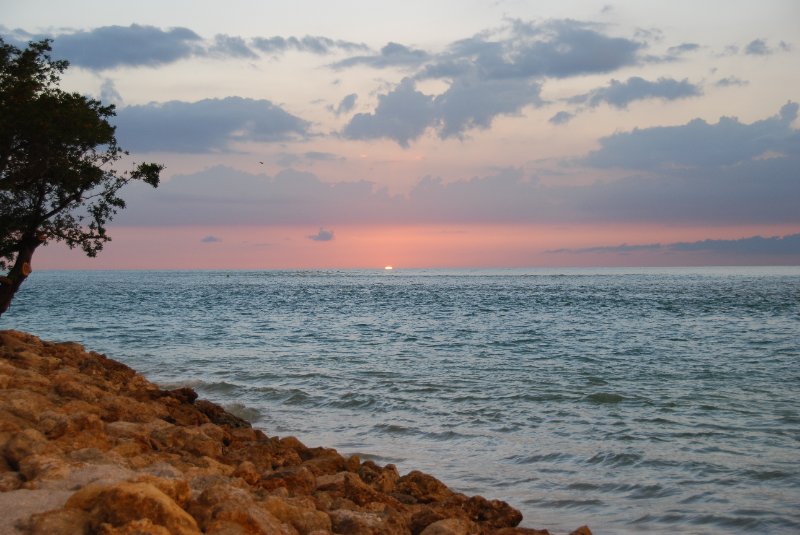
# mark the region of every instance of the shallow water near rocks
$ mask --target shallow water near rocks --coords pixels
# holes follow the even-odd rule
[[[395,465],[404,473],[416,468],[435,475],[457,491],[506,500],[524,512],[523,525],[565,532],[587,522],[595,533],[800,533],[800,268],[759,268],[320,271],[37,271],[24,285],[0,327],[21,329],[51,340],[74,340],[126,363],[163,386],[188,385],[274,435],[295,435],[309,445],[323,445]]]

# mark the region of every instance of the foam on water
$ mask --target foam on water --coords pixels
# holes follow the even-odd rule
[[[800,531],[800,457],[800,404],[796,395],[800,381],[800,268],[710,268],[706,269],[425,271],[107,272],[37,272],[24,286],[0,327],[26,330],[47,339],[75,340],[125,362],[162,385],[188,385],[273,434],[292,434],[312,445],[326,445],[384,463],[395,462],[401,471],[422,468],[462,491],[505,499],[524,511],[525,524],[564,532],[588,521],[596,533],[657,532],[795,533]]]

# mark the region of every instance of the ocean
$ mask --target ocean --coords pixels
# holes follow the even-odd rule
[[[524,513],[523,525],[565,533],[587,522],[596,534],[657,533],[800,533],[800,267],[749,268],[261,271],[36,271],[24,284],[0,326],[27,331],[49,340],[72,340],[126,363],[164,387],[185,386],[247,418],[269,435],[294,435],[310,446],[324,445],[383,464],[395,463],[402,474],[416,468],[436,476],[457,491],[506,500]]]

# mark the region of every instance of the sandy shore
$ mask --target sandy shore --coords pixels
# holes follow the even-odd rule
[[[479,534],[544,534],[548,531],[517,527],[523,519],[521,513],[505,502],[457,493],[430,475],[415,471],[401,476],[393,465],[380,466],[353,456],[347,458],[330,448],[306,446],[294,437],[271,437],[213,403],[199,399],[192,389],[162,390],[125,365],[73,343],[50,343],[21,332],[0,330],[0,534],[227,534],[393,534],[454,535]],[[591,531],[584,525],[572,534],[589,535]]]

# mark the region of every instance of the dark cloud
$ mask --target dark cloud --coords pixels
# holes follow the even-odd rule
[[[113,104],[118,107],[122,104],[123,100],[114,83],[112,79],[105,79],[101,85],[99,99],[106,104]]]
[[[259,56],[251,50],[243,38],[235,36],[230,36],[221,34],[214,37],[212,45],[208,48],[207,53],[213,56],[236,58],[255,59]]]
[[[35,35],[19,30],[10,31],[0,25],[0,32],[8,36],[7,40],[17,46],[24,46],[28,41],[47,37],[54,38],[53,50],[55,56],[67,59],[74,65],[94,70],[103,70],[121,67],[156,67],[197,56],[228,58],[257,59],[260,52],[272,55],[281,54],[291,50],[320,55],[342,52],[352,53],[370,51],[365,44],[333,39],[320,36],[255,38],[247,42],[243,37],[220,34],[209,40],[204,39],[190,29],[181,27],[166,30],[152,26],[133,24],[129,26],[107,26],[81,31],[51,35]]]
[[[364,113],[356,114],[342,132],[344,136],[353,139],[371,139],[386,138],[394,140],[403,147],[409,147],[409,142],[421,137],[428,128],[435,128],[440,138],[461,137],[470,129],[488,129],[496,116],[519,113],[526,105],[541,105],[540,86],[534,82],[514,79],[498,80],[470,79],[465,78],[454,81],[445,92],[435,97],[417,91],[413,80],[406,78],[395,89],[384,95],[380,95],[378,105],[373,114]]]
[[[700,45],[696,43],[682,43],[682,44],[675,46],[670,47],[667,49],[667,53],[672,56],[677,56],[692,52],[699,50]]]
[[[767,45],[765,40],[761,39],[755,39],[746,45],[744,52],[747,55],[768,55],[772,53],[772,51]]]
[[[419,76],[431,78],[460,76],[468,71],[489,79],[522,78],[562,78],[579,75],[611,72],[623,67],[637,64],[640,60],[638,53],[643,47],[643,43],[620,37],[613,37],[600,32],[597,25],[571,20],[557,20],[540,24],[515,20],[500,34],[483,34],[453,43],[445,53],[438,56]]]
[[[665,247],[657,242],[653,244],[633,245],[623,244],[615,246],[600,246],[581,248],[563,248],[544,251],[552,254],[569,253],[579,254],[588,253],[607,253],[626,254],[634,252],[649,251],[656,251],[661,250]]]
[[[600,149],[591,153],[582,162],[597,167],[622,167],[642,169],[651,169],[671,167],[698,167],[731,165],[760,157],[770,152],[781,154],[800,154],[800,134],[790,126],[798,114],[798,103],[789,102],[782,107],[778,115],[748,125],[740,122],[735,118],[723,117],[715,124],[710,124],[698,118],[684,125],[678,126],[648,128],[619,133],[600,139]]]
[[[215,243],[222,242],[222,239],[212,235],[207,235],[200,240],[201,243]]]
[[[308,236],[308,238],[314,241],[321,242],[325,242],[334,240],[334,232],[331,230],[327,230],[323,228],[320,228],[317,234]]]
[[[252,39],[252,45],[258,50],[265,53],[274,55],[284,53],[291,50],[321,55],[325,55],[333,53],[337,51],[345,51],[349,52],[370,50],[365,44],[333,39],[321,36],[289,37],[274,36],[272,37],[260,37]]]
[[[360,64],[380,68],[391,66],[419,66],[418,72],[388,93],[380,96],[375,112],[357,114],[343,130],[343,136],[354,139],[391,138],[404,147],[432,127],[441,138],[464,137],[471,129],[488,129],[497,116],[519,114],[527,106],[542,106],[541,85],[545,79],[609,72],[644,61],[638,54],[645,44],[625,38],[606,35],[598,25],[570,20],[560,20],[538,23],[514,20],[499,29],[454,42],[442,53],[434,55],[393,43],[384,48],[379,55],[353,57],[335,64],[336,69]],[[697,93],[699,89],[686,81],[681,82],[664,79],[654,82],[632,79],[585,97],[597,102],[604,100],[620,106],[639,98],[679,98]],[[417,90],[413,82],[438,78],[448,84],[448,88],[438,95],[426,95]]]
[[[54,55],[68,59],[74,65],[94,70],[112,69],[118,67],[157,66],[188,58],[202,51],[203,39],[188,28],[175,28],[164,30],[151,26],[133,24],[129,26],[107,26],[89,30],[55,36],[53,47]]]
[[[555,125],[560,125],[568,123],[573,117],[574,119],[574,114],[566,111],[559,111],[547,121]]]
[[[357,100],[357,96],[354,92],[344,97],[334,111],[338,115],[349,113],[353,109]]]
[[[426,129],[434,124],[436,120],[433,98],[416,90],[413,80],[405,79],[392,91],[378,97],[378,105],[373,113],[360,113],[355,115],[346,126],[342,132],[345,137],[352,139],[367,139],[388,138],[393,140],[404,147],[409,147],[409,141],[416,139],[424,133]]]
[[[158,151],[195,153],[230,150],[232,143],[239,141],[275,142],[303,137],[308,134],[309,123],[289,113],[267,100],[258,100],[235,97],[229,97],[222,99],[207,99],[196,102],[174,101],[119,108],[116,121],[118,137],[122,145],[132,151]]]
[[[730,76],[721,79],[714,83],[718,87],[728,87],[745,86],[749,84],[749,82],[745,80],[739,78],[735,76]]]
[[[488,129],[497,115],[510,115],[518,113],[527,105],[540,106],[543,102],[540,97],[541,88],[537,83],[525,80],[509,79],[490,80],[461,78],[453,82],[445,92],[434,99],[435,114],[440,121],[438,132],[441,138],[461,137],[470,129]]]
[[[380,69],[392,67],[407,67],[414,68],[418,67],[429,59],[430,55],[425,51],[418,49],[414,49],[398,43],[390,42],[381,49],[379,53],[375,54],[351,57],[333,64],[330,66],[335,69],[342,69],[362,65]]]
[[[659,243],[640,245],[632,245],[624,244],[616,246],[605,246],[570,249],[558,249],[546,251],[548,253],[573,253],[577,254],[590,253],[604,253],[625,254],[644,251],[705,252],[741,255],[773,256],[800,255],[800,233],[791,235],[767,237],[757,236],[738,239],[709,239],[693,242],[680,242],[663,245]]]
[[[703,95],[700,87],[691,83],[686,78],[680,81],[669,78],[660,78],[654,82],[646,80],[640,77],[632,77],[625,81],[611,80],[608,86],[596,89],[588,93],[572,97],[569,101],[573,103],[585,103],[591,107],[596,107],[603,103],[619,108],[625,108],[632,102],[639,100],[658,98],[664,100],[674,100]]]

